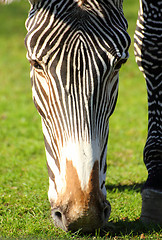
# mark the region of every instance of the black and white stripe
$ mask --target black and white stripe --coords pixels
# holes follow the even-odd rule
[[[61,149],[70,139],[75,142],[82,140],[88,143],[92,143],[97,138],[100,151],[100,166],[102,178],[101,185],[103,187],[105,179],[106,165],[106,150],[108,135],[108,124],[109,118],[114,109],[117,97],[118,87],[118,72],[121,65],[128,57],[128,50],[130,43],[130,39],[127,33],[127,23],[122,12],[118,8],[123,4],[117,0],[118,4],[114,2],[102,0],[85,1],[80,8],[75,0],[54,0],[50,1],[45,0],[33,5],[26,23],[26,27],[28,31],[25,42],[28,52],[27,56],[32,65],[31,70],[31,75],[33,86],[33,96],[35,104],[42,117],[43,128],[47,153],[51,158],[55,160],[56,168],[60,168]]]
[[[140,0],[140,9],[134,38],[135,54],[137,63],[140,69],[143,73],[146,80],[147,85],[148,99],[148,135],[147,140],[144,151],[144,161],[146,165],[148,172],[148,179],[145,185],[145,187],[153,188],[162,190],[162,180],[161,176],[162,172],[162,1]]]

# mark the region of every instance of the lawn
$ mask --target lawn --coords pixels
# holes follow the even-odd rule
[[[126,65],[122,67],[120,74],[120,81],[118,102],[114,113],[110,121],[110,132],[107,159],[108,164],[107,179],[106,183],[108,196],[107,197],[111,204],[112,210],[108,227],[103,233],[98,231],[92,236],[66,233],[54,227],[50,215],[50,207],[47,196],[48,186],[48,176],[46,166],[46,161],[42,131],[40,118],[34,106],[31,95],[31,87],[29,75],[29,65],[26,59],[26,50],[24,46],[24,39],[26,32],[24,25],[29,9],[29,3],[23,0],[7,6],[0,5],[0,239],[73,239],[77,238],[84,239],[151,239],[149,238],[158,239],[162,238],[162,230],[156,226],[145,226],[139,220],[141,208],[141,199],[140,192],[143,184],[147,177],[147,173],[143,161],[143,149],[147,135],[147,95],[145,81],[136,64],[133,53],[133,35],[136,22],[138,7],[138,1],[132,0],[125,0],[124,11],[129,24],[128,31],[132,39],[132,44],[130,48],[130,57]]]

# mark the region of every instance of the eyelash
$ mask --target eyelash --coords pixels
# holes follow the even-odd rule
[[[32,60],[31,62],[30,60],[31,65],[36,69],[39,70],[43,70],[43,68],[36,60]]]

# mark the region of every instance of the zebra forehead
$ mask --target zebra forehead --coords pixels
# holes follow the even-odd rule
[[[46,63],[56,50],[60,53],[61,49],[64,50],[63,46],[66,48],[67,53],[73,46],[72,41],[73,39],[73,43],[82,43],[86,49],[91,45],[90,42],[96,42],[95,46],[101,43],[105,46],[105,50],[101,53],[107,53],[111,51],[115,56],[120,57],[127,48],[129,44],[128,37],[126,31],[127,27],[127,23],[122,13],[118,20],[118,24],[120,27],[118,28],[116,22],[116,15],[118,11],[115,10],[112,15],[112,10],[114,7],[114,2],[111,0],[105,0],[110,4],[109,6],[100,0],[102,4],[96,5],[98,7],[93,6],[95,10],[95,14],[92,14],[89,8],[81,9],[72,4],[73,8],[70,8],[67,12],[65,8],[60,8],[59,11],[55,12],[57,7],[54,0],[48,2],[44,8],[39,8],[39,12],[35,6],[33,11],[32,9],[26,22],[26,26],[28,33],[25,39],[25,43],[28,50],[28,56],[32,59],[37,59]],[[120,37],[121,45],[117,44],[114,44],[115,38],[118,43],[118,36],[120,32]],[[65,1],[66,7],[71,1]],[[94,2],[91,0],[83,0],[87,2]],[[70,21],[69,14],[73,14]],[[60,35],[60,32],[64,32],[64,35]],[[98,2],[95,0],[93,1],[96,3]],[[43,20],[40,22],[39,18]],[[50,3],[54,3],[51,6]],[[93,38],[92,35],[92,30],[93,32]]]
[[[119,8],[121,8],[123,3],[123,0],[106,0],[107,2],[111,2]],[[78,3],[79,6],[81,6],[89,0],[73,0]],[[31,4],[33,5],[39,2],[43,2],[45,0],[28,0],[30,3]],[[9,3],[15,0],[0,0],[0,2],[5,3]],[[49,2],[50,4],[50,1]]]

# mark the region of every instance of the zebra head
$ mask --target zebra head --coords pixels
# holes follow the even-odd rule
[[[55,225],[65,230],[76,230],[81,228],[83,232],[88,232],[105,225],[110,215],[110,205],[106,198],[105,180],[107,167],[106,160],[109,118],[114,109],[117,97],[118,87],[118,73],[121,66],[128,58],[128,50],[130,43],[130,39],[127,32],[127,24],[122,11],[122,3],[118,0],[30,0],[31,5],[31,9],[26,23],[26,27],[28,32],[25,41],[27,52],[27,57],[31,65],[32,92],[35,105],[42,119],[42,125],[44,137],[49,177],[49,190],[48,194]]]

